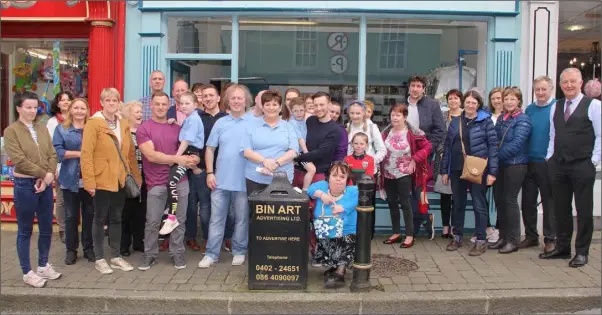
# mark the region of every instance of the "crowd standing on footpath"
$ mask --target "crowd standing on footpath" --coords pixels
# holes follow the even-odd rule
[[[389,113],[390,125],[381,131],[371,119],[374,103],[358,100],[344,106],[322,91],[308,96],[291,87],[282,95],[276,90],[260,91],[254,99],[246,86],[232,83],[220,91],[212,84],[195,84],[190,92],[186,82],[178,79],[173,85],[172,98],[163,92],[166,77],[158,70],[150,75],[151,95],[122,105],[118,90],[106,87],[100,94],[102,110],[92,114],[85,99],[75,99],[67,92],[58,93],[53,104],[54,117],[44,126],[36,121],[39,98],[29,91],[15,95],[14,104],[19,118],[5,130],[5,148],[15,167],[14,197],[18,223],[17,252],[25,283],[37,288],[61,276],[49,262],[53,212],[53,183],[56,190],[60,240],[65,243],[65,265],[77,263],[80,238],[84,257],[102,274],[135,269],[127,260],[132,250],[144,252],[136,269],[143,271],[152,267],[160,251],[167,251],[176,269],[186,268],[185,247],[202,253],[198,268],[209,268],[219,262],[222,247],[233,253],[232,266],[243,266],[247,252],[250,213],[247,196],[270,185],[274,172],[285,172],[290,182],[313,199],[310,217],[313,232],[308,245],[313,265],[325,267],[324,282],[328,289],[344,285],[344,274],[353,262],[356,230],[357,179],[367,175],[375,180],[380,195],[389,205],[393,231],[384,244],[400,243],[400,248],[412,248],[423,226],[431,240],[435,237],[433,214],[428,212],[424,198],[428,179],[441,196],[442,238],[449,238],[448,252],[463,247],[467,192],[472,196],[476,231],[471,239],[469,256],[480,256],[490,249],[505,255],[540,244],[537,229],[538,194],[542,198],[544,246],[540,259],[570,259],[570,268],[587,265],[593,230],[593,190],[596,168],[601,160],[601,107],[599,82],[588,83],[585,96],[582,92],[583,83],[580,71],[571,67],[562,72],[559,85],[565,97],[555,101],[553,80],[545,76],[534,79],[535,102],[524,109],[523,94],[517,87],[493,88],[486,99],[474,88],[464,93],[454,88],[446,94],[447,106],[443,112],[437,101],[425,95],[426,80],[419,76],[410,76],[408,102],[391,106]],[[30,265],[30,245],[35,215],[39,221],[38,267],[35,272]],[[492,189],[498,216],[494,228],[491,224],[487,195]],[[573,195],[577,212],[577,229],[574,256],[571,251]],[[105,223],[108,227],[109,256],[104,253]],[[136,197],[126,192],[133,183],[142,189]],[[526,237],[520,240],[521,207]],[[203,242],[197,241],[199,217]],[[519,208],[518,196],[522,189],[522,204]],[[400,208],[405,228],[402,234]]]

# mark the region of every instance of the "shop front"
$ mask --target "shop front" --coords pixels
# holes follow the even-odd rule
[[[0,21],[1,51],[0,83],[1,91],[0,111],[2,132],[17,117],[13,105],[13,97],[15,93],[30,91],[36,93],[40,98],[40,120],[47,119],[54,96],[61,91],[69,91],[76,97],[87,98],[93,113],[100,109],[99,95],[103,87],[116,87],[123,93],[124,34],[125,4],[121,2],[101,1],[0,1],[1,9]],[[9,172],[8,158],[2,150],[2,221],[15,221],[15,216],[12,201],[12,185]]]
[[[461,1],[366,1],[362,2],[336,1],[140,1],[127,6],[126,45],[126,80],[125,99],[137,99],[150,93],[148,78],[152,70],[158,69],[165,72],[169,83],[180,77],[190,83],[212,83],[220,87],[231,81],[246,84],[253,93],[269,87],[283,92],[287,87],[296,87],[303,93],[328,92],[339,102],[346,104],[355,99],[371,100],[376,104],[373,119],[379,125],[386,126],[389,106],[405,101],[408,76],[420,73],[428,78],[427,95],[444,101],[444,93],[452,88],[488,90],[495,86],[515,85],[519,79],[520,25],[518,1],[491,1],[483,2]],[[384,229],[391,225],[385,204],[379,204],[377,211],[377,225]],[[438,198],[433,195],[432,203],[437,210]]]

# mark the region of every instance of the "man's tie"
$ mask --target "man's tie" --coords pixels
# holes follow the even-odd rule
[[[569,118],[571,113],[570,112],[570,107],[572,103],[572,102],[567,100],[566,105],[566,107],[564,113],[564,118],[565,122],[567,122]]]

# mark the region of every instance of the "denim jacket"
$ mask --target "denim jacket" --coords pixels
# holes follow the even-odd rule
[[[55,130],[53,138],[53,145],[56,151],[58,163],[62,163],[59,174],[58,181],[62,189],[67,189],[73,192],[78,192],[80,187],[80,158],[64,159],[65,153],[67,151],[81,151],[83,129],[77,129],[70,125],[69,129],[59,124]]]

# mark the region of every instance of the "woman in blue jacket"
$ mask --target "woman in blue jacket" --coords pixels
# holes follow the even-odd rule
[[[447,185],[450,179],[454,203],[452,212],[454,237],[445,250],[456,251],[462,244],[463,230],[465,218],[465,212],[467,197],[467,188],[471,193],[475,218],[476,241],[468,254],[472,256],[479,256],[487,250],[486,235],[486,229],[488,218],[486,196],[487,186],[494,183],[498,170],[498,142],[494,127],[490,118],[490,114],[483,109],[484,104],[482,96],[477,91],[467,91],[464,96],[464,112],[459,116],[453,118],[449,125],[444,145],[444,151],[440,168],[443,183]],[[464,165],[464,152],[469,155],[488,159],[487,167],[483,173],[483,180],[479,185],[460,178],[462,174]]]
[[[522,110],[522,94],[519,88],[511,87],[505,89],[503,93],[504,110],[498,118],[495,128],[500,143],[498,156],[500,165],[497,182],[494,187],[494,198],[499,213],[500,225],[500,237],[498,242],[489,246],[490,249],[498,249],[500,254],[506,254],[518,251],[518,247],[520,240],[520,222],[521,216],[518,201],[518,195],[527,172],[528,154],[528,142],[531,131],[531,123],[529,118]]]
[[[66,253],[65,264],[70,265],[75,264],[77,259],[78,237],[78,227],[80,219],[80,206],[82,217],[82,227],[81,238],[84,255],[90,262],[94,262],[95,258],[93,250],[92,227],[94,212],[92,196],[83,189],[80,167],[80,159],[83,129],[89,117],[89,106],[85,99],[75,99],[70,103],[67,115],[62,125],[57,126],[53,138],[53,145],[57,154],[57,159],[61,165],[58,182],[63,193],[65,208],[65,225]]]

